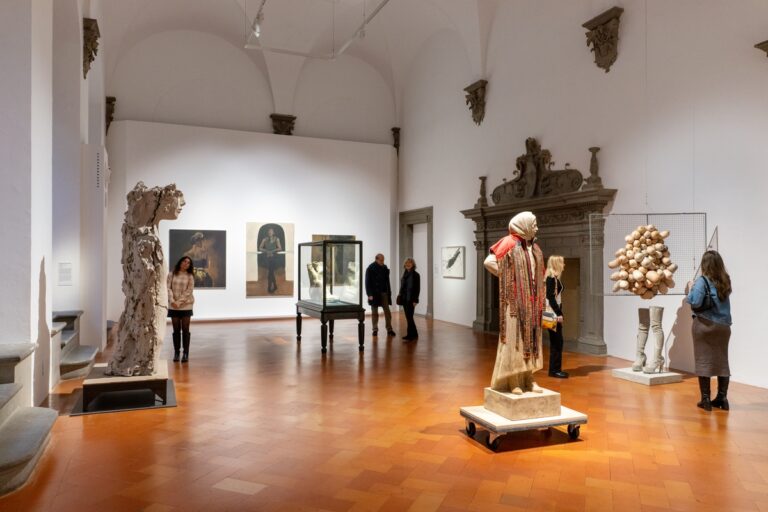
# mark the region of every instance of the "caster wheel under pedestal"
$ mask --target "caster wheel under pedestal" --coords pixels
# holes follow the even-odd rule
[[[567,428],[568,436],[569,434],[570,439],[575,440],[579,438],[580,434],[580,425],[576,425],[570,424]]]
[[[476,426],[473,422],[468,422],[465,428],[466,432],[469,437],[473,437],[476,433]]]
[[[498,450],[500,443],[500,438],[498,437],[492,440],[490,435],[486,440],[486,446],[494,452]]]

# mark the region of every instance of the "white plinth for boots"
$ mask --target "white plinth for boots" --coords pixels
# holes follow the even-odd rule
[[[674,372],[667,372],[647,374],[642,371],[633,371],[631,367],[626,368],[616,369],[612,369],[612,376],[621,379],[649,386],[682,382],[683,379],[681,374]]]

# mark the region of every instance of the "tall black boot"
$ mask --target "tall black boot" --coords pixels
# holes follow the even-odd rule
[[[712,404],[710,400],[710,377],[705,377],[699,376],[698,378],[701,395],[701,401],[697,405],[698,407],[708,411],[712,411]]]
[[[711,402],[712,407],[717,407],[723,410],[729,410],[729,403],[727,399],[727,395],[729,384],[730,377],[717,376],[718,386],[718,390],[716,398],[713,400]]]
[[[181,332],[173,332],[172,337],[173,338],[174,354],[173,361],[178,362],[180,357],[181,341]]]
[[[191,337],[189,332],[185,332],[187,333],[183,333],[183,354],[181,362],[183,363],[187,363],[189,358],[190,339]]]

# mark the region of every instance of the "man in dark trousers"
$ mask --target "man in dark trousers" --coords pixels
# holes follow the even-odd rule
[[[374,262],[369,265],[366,271],[365,278],[365,283],[366,293],[368,297],[368,304],[371,306],[372,312],[373,337],[378,335],[378,308],[381,307],[384,313],[386,328],[388,336],[396,336],[392,327],[390,310],[391,298],[390,271],[384,263],[385,259],[383,254],[377,254]]]

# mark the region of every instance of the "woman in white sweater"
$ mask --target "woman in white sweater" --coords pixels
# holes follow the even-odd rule
[[[173,270],[168,275],[167,281],[168,297],[168,317],[172,318],[173,332],[174,356],[173,361],[178,363],[183,340],[183,356],[180,361],[185,364],[189,359],[190,336],[189,327],[193,312],[194,294],[193,296],[194,286],[193,263],[189,257],[185,256],[178,261]]]

